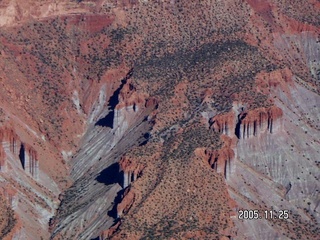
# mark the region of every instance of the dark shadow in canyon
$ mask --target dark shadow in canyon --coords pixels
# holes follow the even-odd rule
[[[120,169],[119,163],[114,163],[107,168],[103,170],[100,174],[96,179],[98,182],[103,183],[107,185],[115,184],[117,183],[121,186],[123,186],[123,177],[124,173]],[[113,202],[113,208],[109,211],[108,212],[108,216],[113,217],[111,218],[117,219],[118,217],[117,210],[117,206],[122,200],[125,189],[121,189],[117,194]]]
[[[23,144],[22,143],[20,149],[19,154],[19,158],[23,169],[25,169],[25,149]]]
[[[123,186],[123,173],[120,169],[119,163],[114,163],[102,171],[100,173],[97,177],[96,180],[101,183],[104,183],[105,185],[109,185],[117,183],[121,186]]]
[[[235,134],[239,140],[241,137],[241,129],[240,129],[242,121],[246,116],[246,113],[242,114],[244,115],[239,114],[238,116],[238,120],[236,124],[235,130]]]
[[[151,136],[150,133],[145,133],[143,136],[142,141],[139,145],[139,146],[143,146],[147,144]]]
[[[109,211],[108,212],[108,216],[113,217],[111,218],[117,219],[118,217],[117,207],[120,202],[121,204],[121,200],[122,201],[125,189],[123,189],[118,192],[116,198],[115,196],[113,208]]]

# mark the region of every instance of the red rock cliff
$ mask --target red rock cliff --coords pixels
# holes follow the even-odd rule
[[[4,148],[10,150],[10,152],[16,155],[20,154],[19,153],[20,147],[21,142],[18,136],[13,129],[7,128],[3,128],[1,129],[0,130],[0,140]]]
[[[282,123],[281,118],[283,114],[282,110],[279,107],[273,106],[268,108],[258,108],[251,110],[245,111],[247,110],[242,111],[237,117],[234,111],[224,114],[218,115],[214,117],[210,120],[211,126],[215,131],[219,132],[228,136],[232,137],[236,135],[240,139],[244,139],[259,135],[261,133],[267,131],[271,133],[275,132],[281,129]]]

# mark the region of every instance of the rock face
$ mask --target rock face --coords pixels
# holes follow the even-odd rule
[[[129,157],[123,157],[119,163],[121,171],[122,169],[123,175],[123,188],[125,188],[131,184],[129,183],[136,181],[137,179],[142,173],[144,166],[140,165],[136,165],[134,160],[133,162]]]
[[[73,157],[71,161],[72,165],[71,175],[74,181],[73,185],[60,197],[62,200],[56,216],[50,222],[52,229],[52,239],[68,239],[72,238],[81,239],[86,239],[99,236],[101,232],[111,227],[120,213],[117,212],[117,199],[121,198],[122,192],[130,183],[134,178],[131,172],[122,170],[118,163],[119,159],[127,150],[144,141],[143,137],[150,129],[152,122],[148,117],[155,108],[157,104],[152,99],[148,99],[147,96],[136,94],[134,87],[130,87],[129,83],[123,83],[113,95],[109,97],[108,103],[109,109],[102,109],[104,116],[94,124],[90,126],[83,138],[83,145],[80,149]],[[125,95],[129,96],[128,99],[121,97]],[[125,81],[129,79],[127,74]]]
[[[26,172],[36,179],[38,179],[39,175],[39,164],[37,156],[37,153],[34,148],[21,142],[18,136],[13,129],[3,128],[5,129],[0,129],[1,152],[1,160],[3,168],[2,170],[6,172],[6,162],[7,164],[6,152],[11,153],[9,154],[20,160],[21,166]]]
[[[39,175],[39,162],[37,156],[37,152],[30,146],[25,146],[21,151],[20,149],[21,155],[22,155],[20,160],[24,163],[23,164],[24,169],[36,179],[38,179]],[[24,159],[23,157],[24,155]]]
[[[234,112],[228,112],[230,113],[218,115],[211,119],[210,123],[211,123],[213,129],[218,132],[224,134],[228,136],[234,136],[235,132],[236,124],[237,120]]]
[[[316,1],[217,1],[64,1],[2,0],[0,7],[0,239],[78,239],[317,239],[319,234],[319,184],[320,114],[319,110],[320,76],[320,4]],[[288,210],[289,219],[238,219],[241,209],[265,211],[276,210]]]
[[[6,170],[6,155],[2,146],[0,148],[0,170],[3,172],[7,171]]]
[[[21,144],[16,133],[15,133],[13,129],[3,129],[2,131],[1,129],[0,140],[5,151],[10,151],[12,154],[17,155],[19,154],[19,147]]]
[[[301,123],[301,119],[294,117],[296,112],[299,116],[303,116],[303,113],[307,108],[311,110],[314,103],[319,101],[319,96],[311,92],[296,85],[290,92],[289,96],[280,95],[277,104],[283,110],[283,114],[281,118],[283,122],[282,127],[276,128],[271,133],[268,131],[255,138],[251,138],[239,141],[235,150],[237,157],[234,168],[236,169],[233,175],[228,179],[228,183],[231,187],[229,191],[232,198],[243,204],[241,207],[245,209],[250,208],[259,209],[263,210],[273,208],[280,210],[284,208],[290,212],[292,217],[291,221],[281,222],[260,221],[254,222],[244,222],[234,221],[238,227],[240,232],[245,232],[246,229],[251,228],[256,229],[245,236],[251,239],[258,237],[265,239],[276,236],[280,237],[281,233],[272,226],[276,226],[287,232],[287,238],[291,239],[300,234],[301,236],[313,238],[317,231],[316,227],[319,216],[315,206],[310,208],[314,203],[319,201],[319,196],[316,192],[319,187],[318,175],[316,166],[317,150],[318,146],[314,145],[314,129],[305,122]],[[309,230],[298,233],[292,230],[293,226],[304,228],[308,226]],[[310,114],[311,121],[317,121],[319,114]],[[294,101],[289,99],[295,95],[299,90],[299,96]],[[281,101],[286,101],[291,110],[286,109]],[[252,199],[256,198],[252,203],[243,199]],[[239,184],[239,178],[243,179],[244,184]],[[262,230],[268,228],[268,233]],[[303,209],[304,212],[298,213]]]
[[[5,213],[2,222],[7,224],[2,230],[3,234],[1,238],[5,236],[9,239],[14,239],[21,235],[29,239],[37,232],[41,232],[42,236],[46,234],[48,227],[46,223],[55,208],[53,192],[56,192],[56,187],[53,183],[49,183],[47,174],[43,171],[40,173],[39,167],[38,154],[36,150],[27,143],[17,134],[16,129],[6,126],[1,128],[0,132],[1,152],[1,167],[0,176],[1,182],[0,187],[2,199],[4,199],[6,204],[4,208],[8,208],[7,213]],[[25,232],[24,228],[28,228],[30,232]],[[20,133],[25,134],[22,130]],[[47,199],[49,195],[51,199]]]
[[[238,122],[236,128],[236,134],[238,138],[245,139],[260,135],[260,133],[267,131],[270,133],[277,132],[281,125],[281,119],[278,118],[282,116],[282,110],[278,108],[271,108],[266,110],[264,109],[256,109],[255,112],[244,113],[238,116]]]
[[[245,142],[249,139],[254,139],[252,141],[259,139],[261,135],[279,132],[282,127],[282,111],[279,107],[262,108],[246,111],[243,107],[237,108],[235,105],[233,111],[225,114],[221,114],[214,117],[209,121],[212,129],[217,132],[223,135],[222,141],[224,142],[224,147],[209,154],[208,161],[211,167],[219,173],[223,173],[223,174],[227,180],[227,177],[234,173],[234,162],[236,155],[234,151],[235,142],[237,137],[239,144]]]

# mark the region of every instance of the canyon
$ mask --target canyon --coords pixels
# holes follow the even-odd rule
[[[2,0],[0,7],[0,239],[8,240],[75,239],[79,240],[134,239],[317,239],[320,233],[319,223],[320,183],[320,109],[320,3],[314,0],[300,1],[259,0],[231,1],[126,0],[40,1]],[[239,219],[239,211],[243,209],[265,211],[288,211],[289,219]]]

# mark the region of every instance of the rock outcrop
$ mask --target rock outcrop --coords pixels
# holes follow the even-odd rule
[[[38,158],[37,153],[34,148],[28,145],[24,145],[24,146],[21,151],[22,156],[21,157],[21,161],[25,164],[23,164],[25,171],[27,171],[30,175],[36,179],[38,179],[39,175],[39,162]]]
[[[212,128],[216,131],[222,134],[224,134],[231,137],[232,136],[233,136],[235,132],[235,128],[237,120],[234,112],[229,112],[229,113],[218,115],[212,118],[209,123],[210,123]]]
[[[262,111],[264,120],[263,127],[257,136],[238,140],[237,145],[233,147],[236,154],[235,160],[233,164],[235,170],[227,182],[230,187],[229,190],[231,196],[238,204],[237,212],[240,208],[247,209],[269,209],[276,206],[280,209],[285,207],[291,212],[292,222],[276,222],[277,226],[281,226],[287,233],[288,238],[294,238],[298,233],[292,229],[298,226],[304,228],[309,224],[310,229],[303,232],[303,236],[308,236],[312,239],[316,231],[317,219],[319,215],[310,211],[306,211],[299,213],[303,209],[307,210],[307,201],[311,206],[317,197],[312,197],[313,189],[318,188],[318,184],[312,176],[316,175],[314,167],[315,162],[310,159],[316,159],[317,146],[313,144],[309,145],[313,141],[314,135],[313,125],[306,124],[309,120],[301,117],[308,108],[309,118],[314,120],[319,119],[319,113],[311,113],[310,109],[314,108],[319,96],[306,89],[294,84],[285,93],[280,88],[276,95],[277,107]],[[235,219],[235,223],[240,232],[244,232],[248,227],[257,229],[250,234],[249,238],[252,239],[260,235],[263,240],[280,234],[276,229],[270,227],[271,223],[267,221],[251,222],[241,222]],[[259,121],[260,117],[261,109],[257,109],[253,114],[248,113],[244,120],[249,116],[247,124],[253,121]],[[272,229],[267,233],[263,233],[266,227]],[[307,220],[311,215],[316,218],[310,217],[314,220]],[[295,170],[298,165],[300,170]],[[243,179],[241,184],[238,179]],[[301,182],[309,182],[305,185]]]
[[[120,165],[120,169],[122,170],[123,174],[123,188],[125,188],[129,186],[131,182],[134,182],[142,173],[144,166],[140,165],[136,165],[136,161],[132,161],[129,157],[123,156],[119,163]]]
[[[35,179],[38,179],[39,175],[39,163],[36,150],[28,144],[22,143],[19,137],[13,129],[8,128],[0,129],[0,136],[1,148],[0,152],[2,165],[2,170],[5,171],[6,169],[6,163],[7,161],[6,156],[6,152],[11,154],[16,160],[20,162],[22,168]]]
[[[148,96],[143,94],[139,94],[136,90],[132,83],[129,81],[124,85],[119,94],[119,104],[115,107],[114,112],[113,126],[117,129],[116,135],[123,135],[125,130],[128,128],[128,124],[137,120],[140,116],[141,111],[147,111],[150,113],[157,108],[157,100],[153,98],[148,98]]]
[[[117,206],[117,214],[119,218],[123,216],[121,215],[128,213],[128,212],[133,204],[135,200],[135,195],[133,191],[128,188],[127,188],[123,194],[123,198],[119,204]]]
[[[0,130],[0,138],[1,144],[3,147],[5,151],[9,151],[10,152],[16,156],[18,156],[20,148],[21,142],[18,136],[14,131],[13,129],[5,128],[1,129]]]
[[[213,150],[213,151],[209,149],[201,148],[196,149],[195,152],[196,156],[200,158],[205,162],[209,164],[212,169],[218,173],[220,173],[225,177],[223,178],[228,179],[229,177],[234,171],[235,152],[234,152],[233,148],[235,145],[235,141],[229,137],[227,136],[223,136],[222,135],[221,140],[223,142],[223,146],[218,150]]]
[[[109,97],[108,104],[108,111],[102,108],[96,112],[97,116],[107,114],[94,124],[89,125],[89,129],[83,138],[83,145],[71,161],[72,170],[71,175],[74,180],[74,184],[61,196],[61,202],[56,216],[50,221],[50,225],[53,239],[76,237],[78,239],[84,239],[93,238],[98,236],[118,221],[119,214],[124,210],[117,209],[125,196],[128,196],[122,193],[137,177],[141,169],[132,170],[127,160],[120,158],[126,151],[134,146],[138,146],[146,140],[144,136],[149,132],[153,124],[151,113],[155,110],[157,101],[143,94],[138,94],[129,80],[130,72],[121,81],[120,87]],[[71,229],[83,229],[80,231],[75,231]],[[69,218],[70,213],[74,218]],[[105,218],[100,217],[105,214]],[[87,161],[88,157],[92,160]]]
[[[222,173],[226,180],[232,174],[233,170],[233,163],[235,155],[233,150],[229,148],[224,148],[214,153],[209,162],[209,163],[213,169],[217,171],[218,173]]]
[[[53,210],[55,203],[54,192],[57,193],[57,186],[53,180],[48,177],[46,170],[40,172],[39,165],[39,161],[38,154],[39,146],[36,141],[32,145],[24,141],[28,135],[20,126],[11,122],[6,126],[2,126],[0,130],[0,149],[1,154],[0,185],[2,198],[6,200],[7,210],[8,223],[12,232],[7,233],[5,239],[13,239],[21,234],[27,239],[33,239],[34,232],[38,232],[42,237],[46,236],[47,228],[47,222]],[[22,226],[26,226],[30,232],[24,232]],[[51,200],[46,197],[50,196]],[[14,210],[14,214],[10,211]],[[17,134],[18,130],[20,134]],[[50,154],[47,156],[50,158]]]
[[[283,113],[281,109],[277,107],[271,107],[267,109],[261,108],[255,109],[247,112],[243,112],[238,116],[238,120],[235,131],[236,134],[239,139],[244,139],[249,138],[260,135],[262,133],[267,131],[267,132],[271,133],[279,131],[281,128],[282,123],[281,118]]]
[[[281,120],[283,114],[281,109],[277,107],[273,106],[268,108],[258,108],[251,110],[241,110],[239,114],[235,111],[224,114],[218,115],[209,120],[212,128],[219,133],[224,134],[230,137],[237,136],[238,139],[245,139],[260,135],[262,133],[267,132],[271,133],[276,132],[280,130],[282,126],[282,118]]]
[[[0,149],[0,170],[1,172],[5,172],[7,168],[6,163],[6,155],[4,150],[1,144]]]

